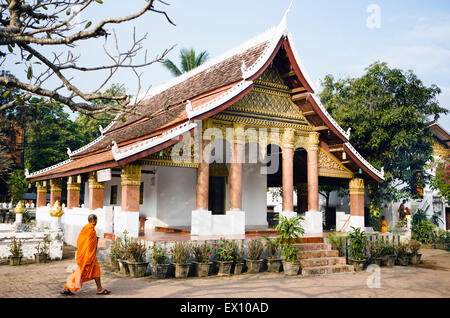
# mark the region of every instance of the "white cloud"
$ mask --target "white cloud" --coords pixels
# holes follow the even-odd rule
[[[440,47],[429,45],[419,46],[421,45],[399,46],[388,46],[385,52],[375,58],[389,63],[391,67],[397,67],[403,69],[410,69],[416,72],[423,73],[427,73],[431,72],[438,73],[443,73],[450,72],[450,50]]]
[[[416,25],[411,31],[407,32],[407,36],[420,40],[435,41],[446,42],[450,40],[450,21],[445,21],[444,23],[431,25],[427,24]]]

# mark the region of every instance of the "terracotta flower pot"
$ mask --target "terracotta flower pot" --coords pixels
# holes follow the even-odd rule
[[[244,262],[234,262],[234,266],[233,273],[234,275],[238,275],[241,274],[244,266]]]
[[[10,265],[14,266],[16,265],[20,265],[21,259],[23,257],[15,257],[11,256],[10,259]]]
[[[406,256],[398,257],[398,261],[399,265],[403,266],[407,266],[409,263],[409,259],[408,255],[404,255]]]
[[[282,261],[281,259],[270,258],[266,258],[267,265],[268,269],[267,268],[268,272],[279,272],[280,270],[281,265]]]
[[[178,278],[185,278],[188,276],[190,264],[189,263],[183,264],[178,264],[174,263],[173,265],[175,266],[175,277]]]
[[[35,259],[35,263],[40,264],[44,263],[48,260],[47,259],[48,254],[44,253],[35,253],[34,255]]]
[[[248,269],[248,273],[257,273],[259,272],[261,268],[262,260],[255,260],[245,259],[246,265]]]
[[[170,265],[168,264],[153,264],[151,265],[151,269],[152,277],[153,277],[157,279],[163,279],[167,277],[168,270]]]
[[[300,262],[292,262],[282,261],[283,266],[284,274],[287,275],[291,276],[298,275],[300,268]]]
[[[377,258],[374,258],[373,260],[373,264],[375,264],[381,267],[382,266],[383,258],[381,257]]]
[[[364,266],[364,265],[366,261],[365,259],[361,260],[349,259],[349,263],[352,264],[353,264],[355,272],[356,271],[357,272],[363,270]]]
[[[212,264],[212,262],[204,263],[200,263],[196,262],[194,263],[194,267],[195,275],[198,277],[207,277],[209,274],[210,268]]]
[[[120,271],[119,262],[120,261],[112,259],[110,260],[111,270],[114,272],[118,272]]]
[[[127,261],[130,277],[134,277],[135,278],[140,277],[144,277],[146,273],[148,265],[148,262],[143,262]]]
[[[386,266],[391,267],[395,265],[396,256],[394,255],[384,255],[383,258],[383,264]]]
[[[233,263],[233,261],[216,261],[218,265],[218,276],[226,276],[230,275],[231,271],[231,267]]]
[[[119,273],[123,275],[128,276],[130,274],[127,261],[125,260],[118,260],[119,264]]]

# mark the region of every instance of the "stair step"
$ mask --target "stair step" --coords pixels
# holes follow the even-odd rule
[[[304,244],[296,244],[297,249],[300,251],[319,250],[331,250],[332,245],[331,244],[323,243],[306,243]]]
[[[323,266],[336,265],[346,265],[346,259],[343,257],[322,257],[320,258],[315,258],[301,259],[300,262],[302,268],[307,268]]]
[[[298,254],[298,258],[300,259],[304,259],[315,258],[338,257],[339,255],[339,251],[335,250],[309,250],[307,251],[299,251]]]
[[[302,276],[323,275],[326,274],[343,273],[347,273],[355,271],[352,265],[330,265],[328,266],[322,266],[312,267],[302,268],[301,273]]]

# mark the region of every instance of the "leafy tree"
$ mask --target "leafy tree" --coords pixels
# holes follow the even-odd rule
[[[68,159],[67,148],[74,149],[78,149],[83,145],[83,141],[79,134],[78,127],[74,122],[70,120],[69,115],[64,110],[63,106],[59,104],[44,104],[38,111],[34,109],[31,115],[33,119],[27,124],[26,135],[26,143],[24,148],[25,166],[30,171],[36,171]]]
[[[99,128],[100,124],[104,129],[115,117],[115,112],[109,111],[105,111],[105,112],[93,115],[88,115],[80,113],[75,121],[75,125],[79,127],[77,129],[81,139],[82,144],[86,144],[92,141],[96,138],[100,136],[100,132]],[[125,94],[126,92],[124,88],[117,84],[112,84],[110,88],[106,90],[102,94],[102,96],[119,96]],[[93,103],[99,105],[109,104],[113,104],[117,102],[107,99],[99,99]]]
[[[10,177],[8,181],[9,190],[8,191],[10,196],[13,203],[14,204],[21,200],[26,192],[27,188],[28,182],[25,177],[24,170],[20,169],[21,170],[14,170]]]
[[[164,62],[165,67],[175,76],[178,76],[195,68],[204,63],[208,59],[208,55],[207,51],[202,51],[197,55],[194,49],[188,49],[184,48],[180,50],[180,57],[181,69],[177,65],[169,59],[165,59]]]
[[[429,125],[437,121],[440,116],[449,112],[444,108],[440,107],[437,98],[441,91],[435,84],[427,88],[418,77],[411,71],[405,72],[399,69],[391,68],[385,63],[376,62],[368,67],[365,74],[358,78],[334,79],[333,75],[327,75],[322,83],[324,88],[320,95],[321,100],[329,112],[345,130],[351,127],[351,142],[368,161],[378,169],[384,166],[385,176],[385,181],[381,186],[377,184],[369,184],[369,194],[375,205],[380,206],[382,198],[390,200],[405,197],[413,197],[417,195],[417,185],[422,185],[429,180],[429,176],[425,171],[425,164],[430,160],[432,153],[432,144],[431,133],[428,129]],[[395,188],[400,185],[404,188],[400,192]]]

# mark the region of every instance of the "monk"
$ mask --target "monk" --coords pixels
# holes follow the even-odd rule
[[[388,226],[386,220],[385,221],[385,216],[382,216],[381,228],[381,232],[384,233],[388,231]]]
[[[102,287],[100,279],[100,268],[97,261],[96,254],[98,240],[95,229],[97,222],[97,217],[94,213],[88,216],[88,224],[84,226],[79,235],[77,241],[77,255],[76,257],[77,267],[70,276],[61,294],[66,295],[74,295],[74,292],[78,290],[82,287],[82,283],[94,279],[97,286],[97,295],[106,295],[111,293],[110,291]]]

